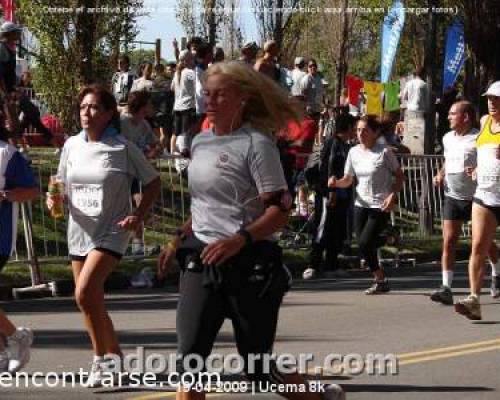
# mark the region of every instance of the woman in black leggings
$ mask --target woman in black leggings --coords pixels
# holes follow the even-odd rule
[[[377,249],[381,244],[381,234],[389,219],[389,213],[397,202],[397,193],[401,190],[404,180],[404,175],[393,152],[381,143],[377,142],[381,129],[381,125],[378,119],[372,116],[364,116],[357,124],[357,136],[360,144],[352,148],[349,152],[346,163],[343,178],[338,180],[333,177],[329,179],[328,184],[330,188],[346,188],[352,185],[355,177],[357,182],[354,218],[354,222],[359,248],[360,257],[366,261],[375,279],[374,284],[364,292],[369,295],[382,293],[390,291],[388,282],[378,260]]]
[[[160,278],[164,275],[175,255],[181,267],[180,290],[177,312],[178,353],[180,357],[177,372],[198,372],[190,362],[196,355],[210,372],[209,358],[217,335],[225,319],[230,319],[233,325],[237,349],[244,361],[244,372],[251,381],[266,384],[286,383],[305,384],[304,379],[297,373],[288,374],[275,363],[263,361],[273,350],[280,306],[288,285],[288,275],[282,263],[281,249],[273,238],[274,233],[285,227],[292,202],[281,166],[274,134],[284,127],[288,121],[299,117],[290,103],[287,93],[266,76],[238,62],[222,62],[212,65],[206,72],[204,85],[205,109],[212,128],[194,137],[191,149],[192,156],[188,171],[191,200],[191,217],[178,231],[175,239],[168,243],[160,256],[158,264]],[[345,394],[339,385],[327,385],[323,394],[307,391],[302,393],[280,392],[290,400],[345,400]],[[176,400],[205,400],[204,392],[191,385],[179,388]],[[251,368],[250,358],[260,360]]]

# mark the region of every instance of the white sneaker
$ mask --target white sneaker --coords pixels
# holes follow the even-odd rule
[[[307,268],[303,273],[303,279],[305,280],[309,280],[314,279],[317,275],[317,271],[313,268]]]
[[[103,362],[103,360],[94,360],[92,363],[88,378],[86,383],[87,387],[92,388],[102,387],[102,382],[104,378],[104,370],[102,366]]]
[[[346,396],[344,390],[339,385],[335,384],[330,384],[325,387],[325,391],[322,395],[323,400],[345,400]]]
[[[9,358],[7,353],[4,349],[3,351],[0,351],[0,373],[7,372],[8,370],[9,362]]]
[[[117,373],[119,372],[114,360],[110,358],[106,358],[99,360],[94,360],[92,363],[91,370],[88,377],[86,385],[90,388],[97,388],[103,386],[103,384],[106,386],[114,386],[117,381]]]
[[[7,348],[6,348],[9,358],[9,363],[8,372],[13,373],[19,371],[22,367],[28,363],[30,359],[30,347],[33,342],[33,333],[30,329],[21,327],[16,329],[15,333],[7,338]]]

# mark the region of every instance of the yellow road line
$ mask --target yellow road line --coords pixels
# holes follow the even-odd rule
[[[496,350],[500,350],[500,339],[495,339],[439,348],[416,352],[404,353],[396,356],[399,366],[409,365],[414,364],[473,354]],[[163,392],[134,397],[129,400],[143,400],[167,399],[175,398],[176,392]],[[330,369],[323,369],[321,375],[327,374],[338,375],[342,374],[340,370],[334,371]],[[306,371],[311,375],[315,375],[322,368],[316,367]],[[227,393],[206,393],[207,398],[224,395]]]
[[[408,365],[412,364],[438,360],[448,358],[457,357],[470,354],[478,353],[495,350],[500,350],[500,345],[495,345],[493,346],[489,346],[476,348],[472,348],[467,350],[445,353],[427,356],[417,357],[404,360],[398,362],[398,366]]]
[[[490,346],[495,345],[500,345],[500,339],[495,339],[493,340],[483,341],[453,346],[432,349],[423,351],[407,353],[396,355],[399,360],[405,360],[427,356],[434,354],[447,353],[463,350],[471,349]]]

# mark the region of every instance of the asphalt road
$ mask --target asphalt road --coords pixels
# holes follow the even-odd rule
[[[439,265],[424,265],[390,270],[392,290],[388,295],[366,296],[362,292],[369,284],[368,271],[355,271],[346,279],[323,279],[310,282],[296,281],[292,291],[286,296],[281,312],[275,348],[276,353],[312,353],[315,358],[315,365],[321,365],[327,354],[352,355],[364,360],[371,354],[394,355],[398,360],[396,374],[386,374],[340,370],[340,363],[321,371],[310,364],[308,371],[310,379],[341,384],[347,392],[347,399],[440,399],[467,400],[500,398],[500,300],[492,300],[486,288],[481,299],[483,306],[483,321],[471,322],[456,314],[452,307],[433,304],[427,294],[440,283]],[[82,319],[71,298],[55,298],[0,303],[17,325],[31,327],[35,332],[32,359],[25,371],[32,377],[39,373],[38,384],[50,373],[61,378],[64,372],[76,372],[81,368],[88,370],[92,355]],[[175,323],[176,289],[160,291],[140,290],[109,294],[106,299],[125,354],[134,353],[140,345],[146,349],[146,354],[159,353],[165,356],[175,352],[176,342]],[[60,386],[54,387],[0,387],[0,399],[109,399],[146,400],[172,398],[174,394],[164,388],[126,385],[122,387],[94,389]],[[235,352],[231,324],[225,323],[220,333],[214,351],[225,354]],[[464,295],[467,284],[464,264],[459,264],[455,279],[456,293]],[[271,399],[275,394],[231,394],[231,398]],[[230,395],[213,393],[208,398],[226,397]],[[166,381],[164,375],[158,377],[158,386]],[[359,360],[353,367],[360,367]]]

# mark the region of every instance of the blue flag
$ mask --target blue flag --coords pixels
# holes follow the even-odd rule
[[[395,0],[384,20],[382,31],[381,62],[381,82],[386,83],[389,81],[393,65],[405,19],[405,10],[400,0]]]
[[[457,19],[453,23],[447,30],[446,39],[446,46],[444,66],[443,77],[443,91],[454,84],[461,70],[465,60],[465,49],[464,30],[462,22]]]

